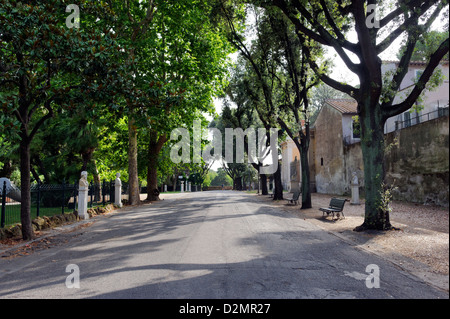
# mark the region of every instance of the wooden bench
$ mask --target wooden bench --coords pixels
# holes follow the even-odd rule
[[[325,212],[326,213],[328,217],[330,213],[331,215],[332,213],[333,219],[336,213],[337,218],[339,218],[341,213],[344,218],[345,218],[343,211],[344,206],[346,201],[348,201],[346,199],[336,198],[332,198],[330,202],[329,207],[323,207],[318,209],[323,212],[323,217],[325,216]]]
[[[286,200],[290,203],[292,203],[296,205],[298,204],[298,200],[300,195],[300,191],[295,191],[292,198],[287,198]]]

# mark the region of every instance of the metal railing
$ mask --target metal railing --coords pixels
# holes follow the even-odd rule
[[[392,124],[386,123],[385,128],[385,134],[406,128],[422,123],[442,117],[449,116],[449,107],[441,107],[437,109],[437,110],[423,114],[411,113],[411,117],[407,119],[400,121],[396,121]]]
[[[41,216],[49,216],[74,212],[77,210],[78,184],[44,184],[38,183],[31,186],[31,219]],[[0,201],[1,205],[0,218],[0,228],[16,223],[20,223],[21,200],[20,195],[20,189],[16,187],[7,189],[5,181],[4,185],[0,185]],[[114,203],[115,190],[114,181],[104,181],[100,184],[90,183],[88,195],[89,197],[88,208]],[[122,194],[125,194],[128,188],[126,183],[122,182]]]

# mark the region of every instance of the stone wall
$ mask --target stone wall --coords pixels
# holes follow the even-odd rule
[[[447,116],[409,127],[386,135],[386,144],[390,145],[389,150],[385,155],[386,183],[398,188],[393,191],[394,199],[425,204],[432,204],[449,207],[449,117]],[[315,179],[317,192],[322,193],[341,195],[350,195],[350,187],[352,172],[356,172],[359,180],[360,188],[360,194],[364,197],[364,181],[362,153],[360,143],[345,145],[342,141],[342,135],[338,133],[342,129],[337,127],[339,115],[331,110],[325,110],[320,114],[325,116],[316,123],[314,142],[314,167],[316,171]]]
[[[427,204],[434,204],[447,207],[449,206],[449,117],[442,117],[437,119],[422,123],[387,135],[387,144],[394,143],[398,143],[385,155],[386,171],[386,179],[387,183],[399,187],[394,193],[394,199]]]

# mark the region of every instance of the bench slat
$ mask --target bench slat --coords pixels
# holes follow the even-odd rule
[[[329,207],[326,208],[324,207],[318,209],[328,215],[331,214],[329,213],[333,214],[333,218],[335,213],[336,213],[339,215],[340,212],[345,217],[343,213],[343,209],[346,201],[346,199],[334,198],[333,197],[330,201]]]

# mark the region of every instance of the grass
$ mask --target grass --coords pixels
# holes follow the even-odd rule
[[[6,205],[5,212],[5,226],[13,225],[21,222],[20,214],[21,206],[20,204],[14,204],[12,205]],[[61,206],[57,207],[39,207],[39,217],[45,216],[49,216],[58,215],[62,214],[62,207]],[[32,204],[31,209],[31,221],[37,217],[37,206]],[[75,210],[72,208],[64,207],[64,213],[71,213]],[[94,203],[93,207],[103,206],[101,202],[97,203]],[[88,204],[88,209],[92,207],[89,202]]]
[[[21,222],[20,213],[21,207],[20,203],[15,205],[6,205],[5,214],[5,226],[15,224]],[[51,216],[55,215],[62,214],[62,207],[39,207],[39,216]],[[33,205],[31,207],[31,219],[37,218],[37,206]],[[64,209],[64,213],[69,213],[73,212],[73,208],[69,208],[65,207]]]

